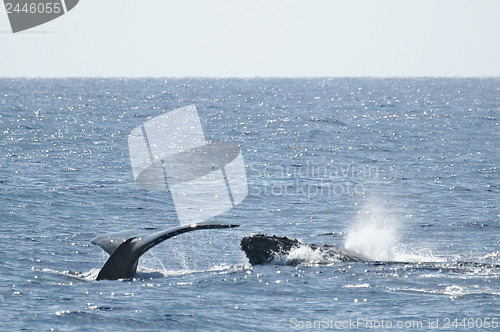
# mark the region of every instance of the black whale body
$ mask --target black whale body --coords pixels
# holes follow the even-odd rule
[[[367,261],[364,257],[352,251],[340,246],[330,245],[324,245],[320,246],[313,244],[307,244],[295,239],[291,239],[287,237],[279,237],[275,235],[253,234],[242,239],[241,244],[241,248],[244,252],[252,265],[259,265],[271,263],[273,260],[285,257],[294,249],[302,247],[307,247],[319,253],[321,257],[330,260],[348,262]],[[287,260],[287,265],[298,265],[302,261],[296,260]]]

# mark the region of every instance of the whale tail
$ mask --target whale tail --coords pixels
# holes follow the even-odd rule
[[[196,230],[230,228],[238,227],[240,225],[232,224],[195,224],[193,225],[181,226],[157,232],[137,231],[124,231],[106,234],[95,238],[91,240],[92,243],[98,245],[110,255],[97,277],[96,280],[108,280],[127,279],[132,277],[136,272],[139,259],[144,253],[158,244],[170,238],[180,234]]]

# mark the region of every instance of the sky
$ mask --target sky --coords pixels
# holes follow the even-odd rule
[[[13,34],[5,10],[0,9],[0,77],[349,77],[440,76],[451,77],[490,76],[500,77],[500,1],[491,0],[228,0],[81,0],[74,9],[57,19],[26,31]]]

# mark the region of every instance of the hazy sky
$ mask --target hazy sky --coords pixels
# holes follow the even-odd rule
[[[25,76],[33,77],[90,76],[118,76],[122,77],[145,76],[164,77],[203,76],[223,77],[290,76],[500,76],[500,0],[351,0],[347,1],[325,0],[114,0],[81,0],[74,9],[58,19],[26,31],[12,34],[6,11],[0,8],[0,77]]]

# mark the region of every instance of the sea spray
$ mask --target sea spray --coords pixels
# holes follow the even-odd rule
[[[408,247],[402,237],[402,215],[398,209],[393,207],[389,208],[379,200],[374,198],[369,198],[362,207],[352,225],[348,227],[346,234],[344,246],[348,249],[356,252],[369,260],[380,261],[417,262],[441,262],[447,260],[443,257],[435,256],[432,252],[431,248],[426,247],[414,248]]]
[[[372,198],[367,201],[358,215],[354,223],[348,228],[345,240],[345,247],[358,253],[371,260],[386,261],[390,261],[397,260],[398,252],[400,241],[400,227],[396,212],[387,208],[377,200]]]

